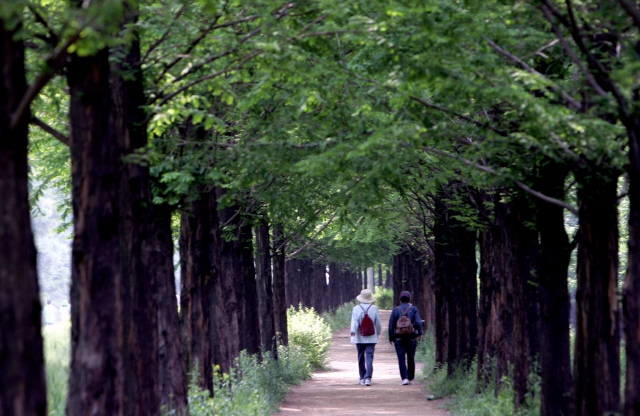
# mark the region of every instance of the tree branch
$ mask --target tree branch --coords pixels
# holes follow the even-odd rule
[[[544,79],[549,83],[551,89],[555,91],[560,93],[562,97],[574,107],[574,109],[581,109],[581,103],[566,92],[563,89],[553,82],[550,79],[531,67],[515,55],[509,52],[498,45],[491,39],[487,38],[487,42],[493,49],[517,63],[521,66],[528,72]]]
[[[517,179],[511,178],[515,185],[527,192],[546,202],[559,206],[568,210],[578,216],[578,210],[574,207],[558,199],[550,197],[534,190]],[[487,166],[479,165],[469,160],[458,155],[454,155],[434,148],[424,147],[423,149],[427,152],[438,154],[446,157],[456,159],[465,164],[497,177],[501,176],[499,172]]]
[[[553,20],[552,14],[550,10],[546,5],[542,5],[541,9],[547,19],[552,27],[563,47],[572,60],[579,68],[584,75],[587,81],[598,94],[605,97],[608,95],[597,82],[589,70],[584,65],[567,42],[560,29]]]
[[[172,30],[175,23],[180,17],[183,13],[185,8],[183,5],[174,16],[172,23],[168,25],[166,30],[161,37],[148,48],[145,54],[141,60],[143,62],[145,62],[149,55],[163,42],[164,42]]]
[[[627,0],[618,0],[618,3],[624,8],[627,13],[632,19],[636,28],[640,30],[640,9],[639,9],[633,4],[632,4]]]
[[[483,123],[464,115],[457,113],[452,110],[430,103],[418,97],[414,96],[410,96],[410,100],[411,99],[427,107],[438,110],[445,113],[450,114],[472,123],[480,127],[484,128],[488,128],[499,134],[507,137],[508,133],[504,131],[494,127],[492,125]]]
[[[287,256],[288,260],[294,257],[302,251],[311,244],[318,235],[328,227],[337,214],[337,210],[329,219],[311,238],[311,239],[297,250]]]
[[[158,105],[161,106],[179,94],[195,85],[205,81],[219,76],[227,73],[241,68],[247,62],[253,58],[263,53],[262,49],[258,50],[246,55],[239,64],[233,67],[218,71],[216,73],[205,76],[193,81],[182,87],[173,93],[165,97]],[[152,102],[156,101],[159,97],[152,101]]]
[[[62,64],[68,53],[68,48],[79,39],[83,28],[81,28],[62,45],[53,51],[51,56],[46,63],[47,66],[29,88],[21,100],[15,111],[11,117],[10,129],[13,130],[19,125],[27,113],[31,103],[48,82],[52,79],[58,69]]]
[[[65,135],[54,128],[50,126],[43,121],[33,116],[30,120],[30,124],[34,125],[40,128],[67,146],[70,146],[70,138]]]

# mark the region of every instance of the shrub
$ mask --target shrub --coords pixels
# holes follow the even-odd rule
[[[258,416],[271,414],[278,408],[279,404],[291,385],[295,385],[310,377],[310,370],[306,355],[297,347],[289,347],[279,346],[278,351],[278,359],[274,359],[271,353],[262,353],[262,363],[258,360],[257,355],[249,356],[244,351],[236,362],[237,371],[232,371],[231,375],[226,374],[220,375],[216,370],[214,382],[214,397],[210,397],[208,392],[200,390],[194,381],[190,384],[189,395],[189,412],[191,416],[212,416],[221,415],[238,416],[253,415]]]
[[[540,381],[539,376],[532,374],[529,381],[530,391],[527,396],[527,405],[514,412],[514,393],[512,380],[506,377],[502,381],[502,386],[497,397],[495,395],[495,386],[491,384],[485,387],[479,387],[477,383],[477,359],[473,361],[470,366],[461,366],[455,369],[451,376],[447,376],[447,367],[435,370],[435,345],[432,333],[426,333],[416,355],[417,360],[425,363],[422,372],[422,376],[429,385],[428,389],[436,397],[451,397],[444,406],[455,415],[470,416],[488,416],[514,414],[523,416],[539,414]]]
[[[323,368],[327,360],[327,354],[332,336],[330,325],[315,312],[314,308],[306,308],[300,305],[298,310],[292,307],[287,310],[289,344],[300,347],[301,350],[307,357],[311,366],[317,369]]]
[[[375,294],[376,302],[375,302],[379,309],[384,310],[389,310],[395,308],[394,299],[394,294],[392,289],[384,288],[379,286],[375,286]]]
[[[343,329],[349,326],[350,324],[353,306],[355,305],[355,300],[344,304],[336,309],[322,314],[322,319],[329,325],[331,332],[335,332],[339,330]]]

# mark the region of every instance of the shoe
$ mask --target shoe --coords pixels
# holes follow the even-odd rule
[[[412,383],[407,379],[403,379],[402,383],[400,384],[403,385],[408,385]]]
[[[359,379],[358,383],[359,385],[363,385],[364,387],[365,383],[365,380],[363,379]]]
[[[365,378],[364,385],[367,386],[371,386],[371,379],[367,378],[366,380]]]
[[[413,385],[413,380],[409,380],[408,383],[409,385]]]

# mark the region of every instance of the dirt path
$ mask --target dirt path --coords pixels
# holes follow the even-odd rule
[[[427,415],[448,416],[449,412],[441,408],[443,400],[427,401],[424,384],[415,381],[413,385],[402,386],[394,347],[387,342],[387,325],[391,311],[381,311],[383,326],[381,338],[377,344],[374,357],[372,387],[359,386],[356,347],[350,343],[349,329],[345,329],[334,334],[332,347],[330,351],[330,371],[313,373],[312,379],[299,386],[293,388],[287,395],[276,415],[361,415],[366,414],[389,415]]]

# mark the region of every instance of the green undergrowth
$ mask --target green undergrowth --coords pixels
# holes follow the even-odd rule
[[[250,356],[243,352],[231,374],[216,375],[214,397],[210,397],[208,392],[199,390],[193,382],[189,385],[189,416],[206,416],[221,415],[238,416],[269,415],[277,409],[282,399],[291,386],[296,385],[309,378],[312,370],[323,368],[327,361],[332,332],[345,328],[349,325],[353,303],[346,303],[334,311],[319,314],[312,308],[291,308],[288,312],[289,346],[279,346],[277,359],[270,353],[263,353],[261,361],[257,355]],[[61,416],[65,414],[64,410],[66,402],[70,355],[70,324],[59,324],[43,328],[45,353],[49,411],[49,416]],[[174,415],[169,411],[166,416]]]
[[[214,384],[214,396],[210,397],[209,392],[201,390],[194,383],[190,383],[189,396],[189,412],[191,416],[214,416],[218,415],[241,416],[254,416],[269,415],[277,409],[280,402],[290,387],[297,384],[310,377],[310,366],[306,356],[299,347],[292,345],[288,347],[282,346],[278,347],[278,359],[274,359],[272,353],[264,353],[261,362],[255,354],[251,356],[243,352],[237,361],[236,370],[230,374],[215,375]],[[174,415],[166,412],[165,416]]]
[[[447,377],[447,368],[435,369],[435,350],[434,339],[432,333],[427,333],[420,344],[416,356],[417,360],[425,363],[421,376],[428,385],[427,390],[438,399],[446,397],[450,400],[443,406],[454,415],[467,416],[485,416],[508,415],[531,416],[540,414],[540,378],[536,375],[531,376],[529,382],[529,392],[526,399],[527,403],[515,412],[514,407],[514,392],[512,380],[506,377],[501,382],[501,388],[499,394],[495,395],[495,387],[493,382],[486,386],[479,386],[477,380],[477,360],[473,360],[469,365],[455,368],[451,376]]]
[[[384,288],[379,286],[375,286],[375,299],[376,299],[375,303],[380,310],[390,310],[394,308],[394,294],[392,289]]]
[[[319,315],[314,308],[307,308],[300,305],[297,309],[290,307],[287,312],[289,345],[297,345],[306,356],[313,369],[322,369],[326,366],[328,358],[328,351],[331,343],[332,333],[349,325],[351,316],[352,303],[347,303],[333,311]]]

